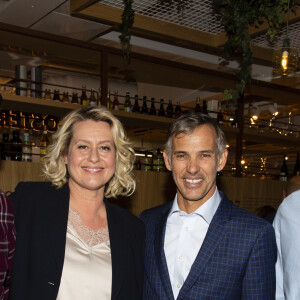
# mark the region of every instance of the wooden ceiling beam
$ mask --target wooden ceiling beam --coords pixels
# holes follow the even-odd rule
[[[134,34],[143,34],[144,38],[148,36],[153,38],[154,36],[159,38],[166,37],[180,41],[183,41],[200,44],[211,47],[219,47],[225,43],[227,38],[225,32],[218,34],[212,34],[198,30],[182,26],[168,22],[137,14],[135,14],[135,20],[131,32]],[[99,2],[88,5],[83,5],[84,0],[71,0],[71,15],[88,19],[111,25],[121,24],[121,18],[122,10],[117,8],[101,4]],[[81,6],[77,3],[80,2]]]

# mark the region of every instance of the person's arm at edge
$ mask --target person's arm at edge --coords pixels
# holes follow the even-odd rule
[[[280,236],[281,230],[281,212],[280,207],[277,212],[274,220],[273,225],[275,231],[277,247],[277,260],[275,268],[276,268],[276,299],[279,300],[285,300],[283,288],[283,267],[282,263],[281,242],[281,234]]]
[[[10,204],[10,199],[7,198],[8,206],[8,220],[7,218],[8,224],[8,229],[7,234],[9,243],[8,246],[8,262],[7,260],[8,266],[7,275],[4,284],[4,300],[8,299],[10,284],[10,280],[11,276],[13,259],[15,248],[16,234],[14,222],[13,209],[11,202]]]

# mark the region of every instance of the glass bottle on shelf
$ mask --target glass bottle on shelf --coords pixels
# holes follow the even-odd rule
[[[173,108],[172,100],[169,100],[169,102],[166,110],[167,114],[168,119],[169,118],[173,118],[173,113],[174,115]]]
[[[135,158],[134,166],[134,170],[141,170],[141,160],[140,156],[136,155]]]
[[[126,112],[131,112],[131,104],[130,97],[130,93],[127,91],[125,95],[124,110]]]
[[[141,112],[143,114],[148,114],[147,98],[146,96],[145,96],[143,96],[143,102]]]
[[[208,115],[207,105],[207,101],[205,100],[203,100],[202,111],[202,113]]]
[[[138,95],[135,95],[135,100],[132,110],[132,112],[136,113],[140,113],[139,101],[138,100]]]
[[[293,171],[293,176],[295,176],[300,175],[300,152],[298,152],[297,155],[296,160]]]
[[[22,142],[19,136],[19,130],[14,130],[12,133],[13,136],[10,142],[11,144],[11,160],[16,161],[22,161]]]
[[[224,118],[223,113],[221,107],[221,102],[218,102],[218,106],[217,117],[217,121],[219,125],[223,125],[224,121]]]
[[[223,111],[224,121],[225,125],[229,127],[231,126],[231,120],[230,122],[231,117],[230,116],[229,101],[226,101],[224,104],[224,113]]]
[[[200,114],[201,113],[200,98],[201,97],[196,97],[196,101],[195,110],[194,110],[196,114]]]
[[[11,160],[11,147],[9,141],[9,134],[7,133],[3,133],[3,136],[1,146],[1,160]]]
[[[282,165],[280,171],[279,177],[280,181],[287,181],[288,177],[288,168],[286,160],[286,155],[283,155],[283,160]]]
[[[238,109],[235,109],[234,113],[234,117],[232,123],[231,123],[233,128],[238,128]]]
[[[151,99],[151,103],[150,108],[149,115],[156,115],[155,100],[155,99],[153,96]]]
[[[142,160],[141,166],[141,170],[146,171],[152,171],[152,153],[150,151],[146,151],[145,154],[145,155]]]
[[[158,111],[158,116],[163,117],[165,117],[164,103],[164,99],[160,99],[160,107]]]
[[[23,146],[22,151],[22,161],[27,162],[32,162],[32,149],[31,144],[29,140],[29,134],[30,133],[26,132],[24,134]]]
[[[51,96],[51,92],[50,89],[45,89],[44,98],[44,100],[52,100]]]
[[[94,107],[97,106],[97,100],[95,95],[95,91],[92,87],[89,99],[89,105],[90,107]]]
[[[88,106],[88,100],[86,92],[86,86],[84,83],[82,86],[82,91],[80,99],[81,101],[81,105],[86,106]]]
[[[113,110],[119,110],[119,103],[118,96],[118,92],[116,89],[114,92],[113,108]]]
[[[71,103],[75,104],[79,104],[78,96],[77,92],[73,92],[72,94],[72,98]]]
[[[102,105],[102,101],[100,100],[102,100],[101,95],[101,90],[99,87],[98,91],[97,100],[97,105],[100,106]]]
[[[59,90],[57,89],[54,90],[53,101],[60,102],[61,101],[59,93]]]
[[[63,92],[62,102],[67,103],[69,103],[69,96],[68,92]]]
[[[40,143],[40,157],[41,161],[44,155],[45,157],[46,153],[46,149],[48,145],[48,140],[47,131],[45,127],[44,128],[41,136]]]
[[[180,102],[177,102],[175,109],[175,118],[179,118],[180,117],[182,112],[181,113],[181,109]]]
[[[106,105],[107,109],[111,110],[112,108],[112,102],[110,92],[110,91],[108,88],[107,95],[107,100]]]
[[[154,154],[153,161],[153,171],[160,172],[161,172],[165,171],[164,160],[163,156],[160,150],[160,148],[158,148],[155,155]]]

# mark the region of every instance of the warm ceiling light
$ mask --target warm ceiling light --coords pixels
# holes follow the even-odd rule
[[[253,112],[252,117],[255,121],[256,120],[258,119],[260,113],[260,109],[258,107],[254,106],[253,107]]]
[[[278,75],[280,75],[284,77],[291,73],[295,72],[297,68],[298,54],[296,49],[291,47],[290,46],[290,39],[286,36],[283,43],[283,47],[279,49],[274,52],[273,61],[273,72]]]
[[[280,75],[284,77],[291,73],[295,72],[297,68],[298,54],[296,49],[291,47],[290,44],[290,40],[288,34],[289,9],[290,0],[288,3],[286,32],[286,36],[283,41],[283,47],[275,51],[274,50],[273,61],[273,71],[275,74]]]
[[[270,104],[268,107],[268,109],[272,115],[277,116],[279,112],[278,111],[277,107],[277,103],[272,103],[274,104]]]

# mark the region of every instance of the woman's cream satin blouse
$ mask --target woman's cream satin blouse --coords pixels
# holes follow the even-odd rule
[[[112,272],[111,261],[111,253],[109,240],[90,246],[81,238],[69,221],[68,223],[67,230],[65,256],[59,292],[58,293],[57,300],[91,300],[96,299],[107,300],[111,299]]]

